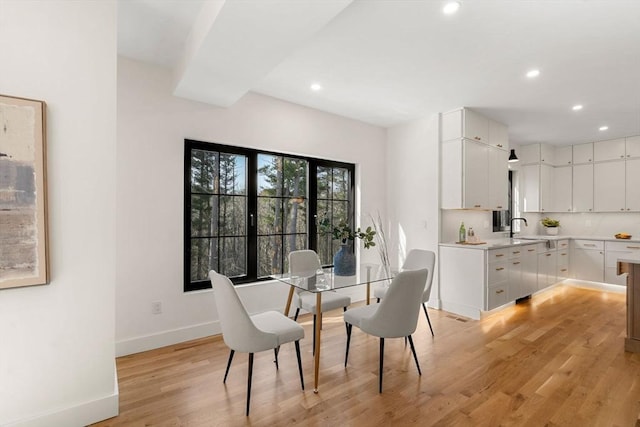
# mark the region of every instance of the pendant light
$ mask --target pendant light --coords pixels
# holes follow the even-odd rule
[[[518,162],[519,160],[516,155],[515,153],[515,149],[511,149],[510,152],[509,159],[508,157],[508,162],[512,163],[514,162]]]

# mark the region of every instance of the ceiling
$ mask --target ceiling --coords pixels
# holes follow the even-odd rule
[[[227,108],[250,91],[388,128],[420,117],[465,106],[508,125],[510,140],[518,145],[539,142],[561,145],[609,139],[640,134],[640,0],[460,0],[461,7],[455,15],[443,15],[441,0],[119,0],[118,54],[172,69],[176,78],[175,95]],[[531,80],[524,75],[532,68],[540,69],[540,76]],[[309,90],[312,82],[320,83],[324,89],[316,92]],[[576,103],[584,106],[579,112],[571,109]]]

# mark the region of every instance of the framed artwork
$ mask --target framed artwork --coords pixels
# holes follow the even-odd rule
[[[46,103],[41,101],[0,95],[0,289],[45,284],[49,282],[46,184],[45,117]]]

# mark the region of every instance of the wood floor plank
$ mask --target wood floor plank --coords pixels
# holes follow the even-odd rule
[[[438,310],[429,311],[436,337],[431,336],[425,318],[420,318],[414,340],[423,375],[418,375],[410,350],[401,339],[385,341],[384,393],[378,394],[378,340],[354,328],[348,366],[344,368],[345,332],[341,309],[325,314],[320,372],[320,393],[313,394],[313,360],[311,352],[312,317],[300,316],[307,337],[301,344],[306,391],[301,391],[293,345],[283,345],[280,354],[280,369],[276,371],[271,351],[256,354],[250,417],[244,417],[247,373],[247,355],[236,354],[226,385],[221,383],[229,351],[219,337],[211,337],[117,359],[120,395],[120,416],[94,425],[98,427],[141,426],[286,426],[290,425],[321,426],[345,425],[356,426],[606,426],[640,426],[640,355],[624,352],[626,320],[624,295],[563,286],[559,286],[535,296],[530,300],[491,314],[478,322]]]

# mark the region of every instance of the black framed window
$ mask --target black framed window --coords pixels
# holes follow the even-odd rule
[[[184,291],[211,288],[207,273],[212,269],[230,277],[235,284],[267,279],[270,275],[288,270],[288,253],[298,249],[311,248],[318,252],[324,265],[330,265],[337,246],[327,231],[342,221],[354,224],[354,181],[355,165],[347,163],[190,140],[185,140],[184,257]]]

